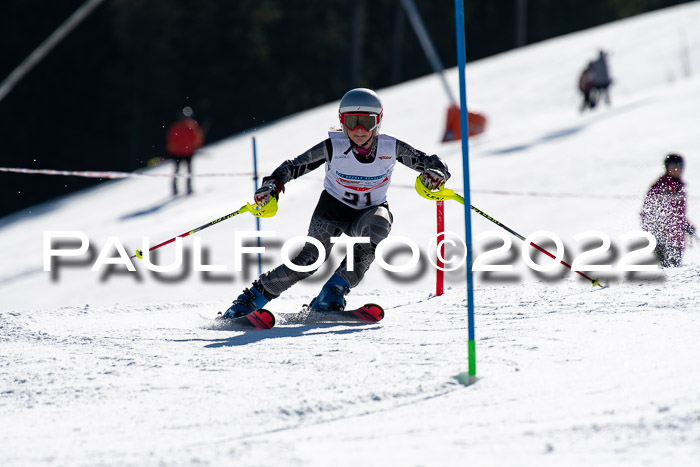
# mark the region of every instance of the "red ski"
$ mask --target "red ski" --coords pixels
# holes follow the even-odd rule
[[[328,323],[374,323],[380,321],[384,318],[384,310],[380,305],[369,303],[356,309],[339,311],[315,311],[305,310],[301,312],[292,314],[280,314],[280,324]],[[275,326],[277,320],[271,312],[265,309],[260,309],[247,315],[236,318],[224,318],[220,316],[216,320],[221,329],[234,330],[245,330],[270,329]]]
[[[273,314],[267,310],[261,309],[243,316],[235,318],[224,318],[221,316],[216,319],[221,325],[227,329],[238,330],[271,329],[275,324],[276,320]]]
[[[384,318],[384,311],[382,307],[376,304],[369,303],[371,304],[366,304],[361,307],[354,310],[344,310],[343,312],[339,312],[344,314],[351,313],[362,321],[369,322],[378,322]]]
[[[370,323],[378,322],[384,318],[384,310],[379,304],[368,303],[356,309],[348,309],[341,311],[316,311],[310,310],[299,314],[300,322],[311,323],[309,322],[321,323],[325,322]]]

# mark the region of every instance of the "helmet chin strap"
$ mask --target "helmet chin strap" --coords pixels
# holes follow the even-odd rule
[[[370,153],[374,139],[374,135],[372,135],[366,142],[361,145],[357,145],[353,143],[353,145],[361,155],[366,155]]]
[[[361,145],[356,144],[350,137],[345,128],[344,129],[344,134],[348,137],[350,144],[349,148],[343,153],[345,154],[349,153],[353,149],[361,155],[364,156],[368,155],[371,152],[372,146],[374,142],[375,134],[371,134],[370,138]]]

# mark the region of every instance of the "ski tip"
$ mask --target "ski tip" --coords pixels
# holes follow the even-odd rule
[[[353,312],[357,317],[365,321],[370,322],[377,322],[383,319],[385,314],[384,310],[380,305],[372,303],[364,305]]]
[[[275,324],[276,320],[274,315],[269,311],[265,309],[260,309],[245,316],[251,323],[255,328],[260,329],[271,329]]]
[[[243,316],[232,318],[225,318],[221,312],[220,312],[215,320],[219,328],[229,330],[241,330],[245,331],[250,330],[263,330],[270,329],[275,326],[276,321],[275,316],[269,311],[264,309],[260,309]]]

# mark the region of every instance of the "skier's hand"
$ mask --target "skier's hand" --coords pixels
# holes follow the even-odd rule
[[[272,196],[277,200],[279,199],[279,193],[284,191],[284,184],[277,180],[273,179],[269,179],[264,181],[260,188],[255,192],[254,196],[254,200],[256,204],[260,206],[264,206],[268,204]]]
[[[446,178],[444,174],[439,170],[435,169],[426,169],[421,175],[421,182],[426,189],[433,191],[437,189],[446,182]]]
[[[694,225],[690,224],[688,224],[687,228],[686,226],[686,231],[691,237],[696,235],[696,229]]]

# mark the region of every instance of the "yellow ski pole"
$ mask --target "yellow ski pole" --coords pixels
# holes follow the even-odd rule
[[[419,195],[427,199],[435,201],[446,200],[455,200],[464,205],[464,198],[452,190],[444,188],[444,184],[439,187],[436,191],[429,191],[422,183],[420,174],[416,179],[415,188]],[[523,241],[526,241],[525,237],[513,230],[487,214],[471,205],[471,210],[479,214]],[[564,261],[560,261],[561,264],[590,281],[594,287],[599,286],[604,289],[606,287],[600,283],[598,279],[594,279],[583,273],[572,269],[570,264]],[[529,242],[531,246],[553,259],[557,258],[546,250],[533,242]]]
[[[148,249],[149,252],[173,242],[178,238],[183,238],[209,227],[231,218],[237,215],[245,212],[249,212],[257,217],[270,217],[275,215],[278,209],[277,200],[273,196],[265,206],[255,205],[247,203],[238,210],[210,222],[187,232],[172,238]],[[136,258],[143,259],[143,250],[136,250],[136,253],[130,259]]]

